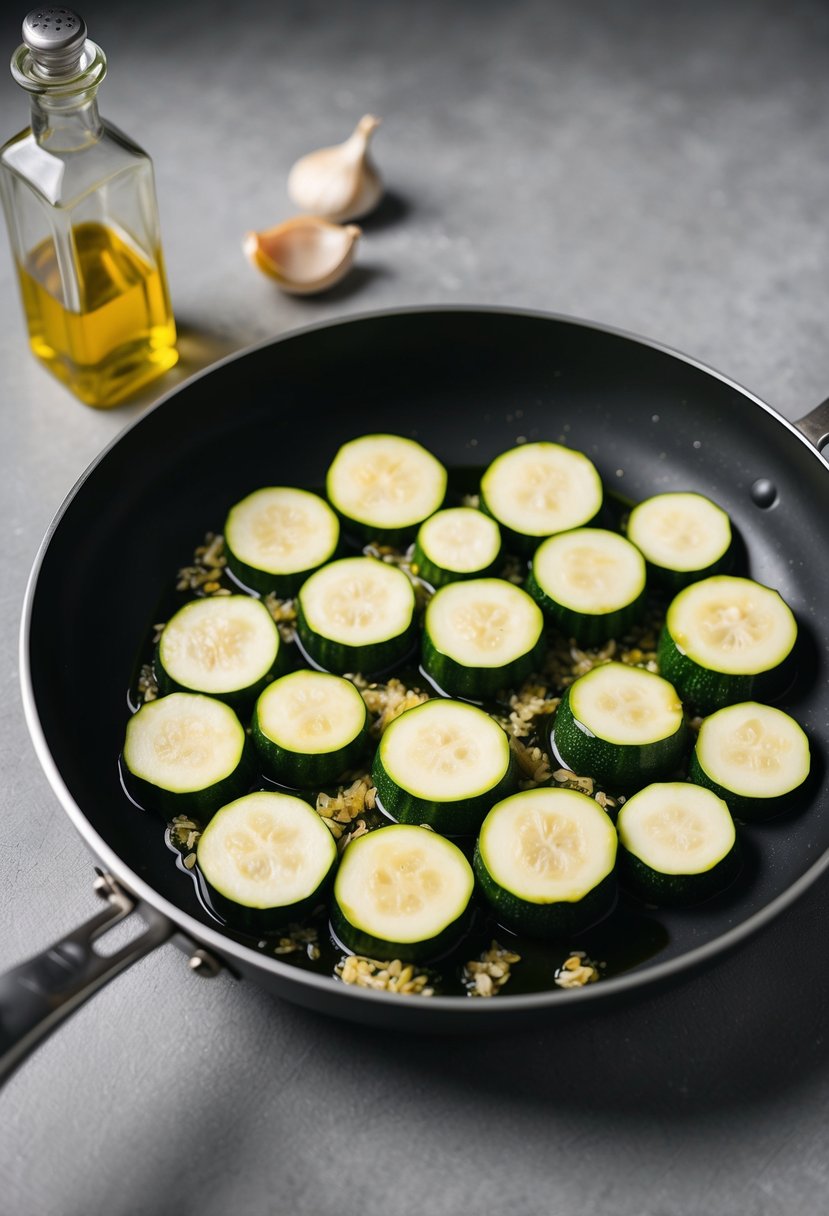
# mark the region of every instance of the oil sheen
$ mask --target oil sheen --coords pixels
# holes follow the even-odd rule
[[[116,404],[173,366],[177,361],[175,326],[169,301],[160,249],[150,262],[113,229],[96,221],[74,225],[65,251],[58,249],[50,237],[32,249],[18,269],[31,346],[36,357],[83,401],[94,406],[104,407]],[[69,258],[71,277],[77,285],[77,298],[69,308],[61,296]]]

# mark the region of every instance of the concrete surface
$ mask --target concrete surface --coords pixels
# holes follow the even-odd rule
[[[796,418],[829,392],[829,145],[829,10],[815,0],[679,4],[516,0],[512,3],[299,3],[113,5],[91,0],[82,11],[111,64],[100,107],[153,153],[183,362],[163,387],[225,352],[317,319],[408,303],[480,302],[561,310],[643,332],[712,363]],[[813,1215],[826,1207],[829,1080],[826,945],[829,888],[825,882],[739,954],[673,993],[557,1031],[482,1042],[398,1041],[306,1014],[225,977],[206,982],[188,973],[183,955],[168,945],[101,993],[25,1064],[0,1096],[0,1211],[9,1216],[351,1214],[662,1216]],[[25,728],[18,692],[16,637],[25,579],[40,538],[63,495],[87,463],[147,401],[102,415],[77,404],[28,356],[10,259],[0,253],[0,372],[3,388],[0,764],[0,965],[10,965],[93,913],[91,860],[39,771]],[[366,229],[357,271],[326,298],[289,301],[244,262],[240,236],[290,215],[284,180],[297,155],[343,137],[366,110],[385,118],[375,148],[393,195]],[[10,80],[0,82],[2,132],[26,125],[26,101]],[[6,9],[0,39],[10,54],[18,39],[18,18]]]

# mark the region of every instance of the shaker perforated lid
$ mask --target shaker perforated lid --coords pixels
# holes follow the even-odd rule
[[[71,9],[62,7],[37,7],[28,13],[23,23],[22,32],[24,43],[31,53],[32,65],[38,74],[53,78],[74,75],[79,69],[87,37],[87,27],[82,17]]]

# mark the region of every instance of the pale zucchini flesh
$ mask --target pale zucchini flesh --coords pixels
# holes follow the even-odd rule
[[[613,823],[595,800],[577,791],[559,788],[539,788],[518,793],[496,804],[483,822],[475,854],[475,871],[485,896],[506,927],[540,936],[553,936],[583,928],[608,911],[616,895],[612,880],[616,857],[617,839]]]
[[[367,730],[367,711],[362,696],[351,682],[334,675],[303,669],[284,676],[269,685],[262,693],[257,701],[252,724],[252,735],[265,773],[277,782],[298,788],[307,788],[332,781],[359,759],[365,749]]]
[[[225,548],[230,571],[242,585],[264,595],[272,591],[281,596],[293,595],[305,577],[333,557],[339,545],[339,522],[335,513],[325,501],[311,492],[291,487],[267,487],[252,493],[231,508],[225,523]]]
[[[254,696],[272,675],[277,665],[280,646],[279,633],[271,615],[261,602],[249,596],[232,595],[197,599],[185,605],[166,623],[159,640],[157,654],[157,674],[162,691],[177,689],[208,694],[232,701]]]
[[[644,897],[659,903],[687,902],[716,893],[731,881],[739,867],[735,826],[726,803],[710,790],[685,782],[653,783],[628,799],[619,812],[617,827],[630,882]]]
[[[414,590],[407,575],[395,567],[371,557],[357,557],[338,560],[318,571],[303,584],[298,597],[298,630],[300,639],[311,658],[327,670],[337,672],[378,671],[404,658],[414,642]]]
[[[583,645],[598,645],[609,638],[622,636],[638,617],[644,604],[646,583],[645,561],[637,548],[622,536],[604,529],[580,528],[553,536],[542,542],[533,558],[527,588],[560,631]]]
[[[612,662],[595,667],[572,684],[559,705],[552,728],[554,746],[564,763],[575,772],[589,775],[612,791],[631,791],[662,777],[670,776],[683,766],[687,741],[687,729],[682,704],[673,686],[661,677],[643,669]]]
[[[416,539],[413,560],[418,575],[435,588],[458,579],[480,576],[492,570],[501,551],[500,529],[494,519],[478,510],[466,506],[440,510],[421,525]]]
[[[749,699],[762,682],[767,693],[770,684],[769,673],[779,673],[793,649],[797,636],[797,625],[793,613],[778,592],[746,578],[720,575],[695,582],[678,593],[670,604],[659,644],[658,658],[661,672],[675,684],[681,697],[698,713],[708,714],[726,705]]]
[[[383,959],[418,960],[437,956],[452,947],[463,933],[474,884],[472,869],[459,848],[435,832],[419,826],[396,824],[376,830],[351,842],[342,857],[334,887],[333,928],[345,946],[356,953]]]
[[[217,910],[243,925],[276,929],[306,912],[323,897],[338,856],[333,837],[313,808],[299,798],[282,793],[261,791],[244,796],[220,808],[202,833],[197,846],[197,863],[217,905]]]
[[[391,722],[382,736],[373,767],[373,777],[383,810],[397,821],[429,825],[450,836],[476,831],[490,806],[515,788],[515,771],[507,733],[486,712],[465,703],[437,698],[410,709]]]
[[[441,690],[448,694],[481,698],[493,695],[499,688],[518,683],[531,671],[538,660],[543,642],[543,616],[538,606],[525,591],[502,579],[476,579],[446,585],[437,591],[430,601],[425,614],[423,645],[424,668]]]
[[[122,757],[126,771],[139,800],[165,813],[190,809],[202,816],[212,814],[219,805],[242,792],[249,778],[244,727],[231,708],[219,700],[202,695],[177,692],[145,703],[128,722]]]
[[[693,492],[669,492],[654,496],[638,504],[630,513],[626,534],[642,553],[658,577],[678,588],[677,579],[691,581],[715,570],[724,560],[733,542],[729,516],[707,497]]]
[[[690,771],[693,780],[712,789],[727,802],[732,812],[746,819],[764,817],[791,806],[790,796],[802,786],[809,776],[811,760],[808,738],[797,722],[782,710],[755,702],[745,702],[723,708],[705,719],[700,729]]]
[[[331,503],[351,528],[367,539],[394,541],[414,532],[421,523],[441,507],[446,493],[447,475],[444,466],[418,442],[401,436],[389,434],[371,434],[342,445],[327,472],[326,493]]]
[[[592,462],[581,452],[548,442],[535,442],[516,447],[498,456],[485,471],[481,483],[482,506],[516,538],[523,538],[528,545],[550,535],[587,524],[596,516],[602,504],[603,492],[600,476]]]

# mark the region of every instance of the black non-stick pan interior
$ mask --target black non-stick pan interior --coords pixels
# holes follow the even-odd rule
[[[726,507],[745,542],[752,577],[780,589],[800,621],[799,675],[785,703],[810,732],[821,767],[821,741],[829,738],[829,695],[825,684],[829,589],[822,534],[829,516],[829,472],[803,439],[737,388],[684,359],[623,336],[555,318],[491,311],[443,310],[396,313],[309,330],[241,356],[190,382],[142,419],[95,465],[66,508],[46,549],[32,601],[29,657],[35,703],[49,751],[74,801],[96,831],[132,871],[182,912],[211,925],[188,877],[177,868],[156,821],[127,802],[116,767],[126,719],[126,695],[137,653],[162,593],[206,530],[220,530],[228,506],[254,488],[268,484],[319,485],[339,443],[368,431],[387,430],[416,437],[450,466],[479,466],[523,438],[559,440],[586,451],[599,467],[608,488],[635,500],[665,489],[696,489]],[[829,801],[817,780],[809,807],[748,832],[750,876],[739,897],[664,916],[665,941],[643,970],[719,938],[789,889],[829,847]]]

